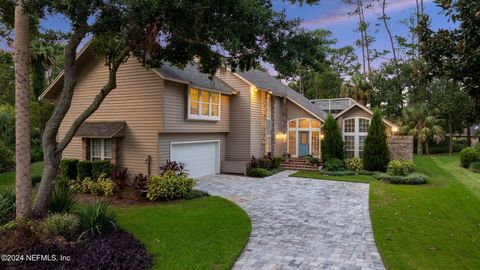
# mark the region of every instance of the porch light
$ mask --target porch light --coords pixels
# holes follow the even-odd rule
[[[394,136],[397,131],[398,133],[398,127],[394,126],[393,128],[392,126],[392,132]]]
[[[281,141],[286,141],[286,137],[287,137],[286,133],[280,133],[282,132],[278,133],[275,135],[276,140]]]
[[[256,92],[257,90],[258,89],[254,86],[251,86],[250,88],[251,92]]]
[[[324,134],[321,134],[320,137],[322,141],[324,138]]]

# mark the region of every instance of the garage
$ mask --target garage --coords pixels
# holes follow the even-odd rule
[[[192,178],[219,173],[219,141],[197,141],[195,142],[172,142],[170,152],[170,160],[185,163],[186,165],[186,170]]]

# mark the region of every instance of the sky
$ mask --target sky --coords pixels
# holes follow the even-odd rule
[[[332,31],[332,37],[338,40],[337,47],[350,45],[355,47],[355,43],[359,38],[359,33],[355,30],[358,26],[358,18],[354,16],[349,16],[348,13],[353,10],[353,6],[343,3],[342,0],[320,0],[316,5],[308,5],[292,4],[287,0],[273,0],[273,8],[278,11],[284,10],[288,18],[299,18],[303,20],[302,27],[308,30],[312,30],[322,28]],[[387,0],[387,13],[391,17],[390,24],[391,29],[394,35],[408,36],[408,27],[400,22],[408,17],[413,13],[416,4],[416,0]],[[366,20],[371,24],[370,34],[374,35],[376,40],[372,47],[378,50],[389,49],[389,41],[382,25],[376,27],[379,9],[376,5],[374,9],[366,12]],[[455,25],[448,21],[442,13],[440,8],[431,0],[424,0],[425,4],[425,12],[430,16],[432,24],[432,28],[436,29],[441,28],[451,28]],[[69,23],[60,17],[56,16],[44,19],[41,24],[45,29],[64,30],[69,29]],[[361,52],[359,48],[355,49],[360,59]],[[374,67],[383,61],[381,59],[374,63]]]

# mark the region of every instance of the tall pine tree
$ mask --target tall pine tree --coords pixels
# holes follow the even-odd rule
[[[321,144],[322,156],[323,161],[325,161],[332,158],[336,158],[342,160],[344,159],[344,143],[340,129],[338,123],[333,116],[329,114],[325,121],[323,129],[324,131],[324,137]]]
[[[371,171],[385,171],[387,167],[390,160],[390,152],[387,141],[387,135],[385,130],[385,126],[382,119],[382,113],[378,107],[374,109],[373,115],[370,126],[368,130],[368,134],[365,140],[364,151],[364,157],[363,161],[365,169]]]

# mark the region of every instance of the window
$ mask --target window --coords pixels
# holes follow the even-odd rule
[[[318,131],[313,131],[311,132],[312,140],[311,144],[312,150],[311,152],[312,156],[319,156],[320,154],[320,132]]]
[[[100,160],[111,160],[112,154],[111,139],[91,139],[91,147],[90,151],[91,155],[91,161]]]
[[[364,149],[365,141],[366,136],[359,136],[359,157],[362,157],[363,158]]]
[[[221,96],[220,93],[210,92],[212,91],[201,90],[194,88],[189,89],[189,95],[188,97],[189,101],[188,118],[191,119],[217,120],[219,120],[220,112],[220,100]]]
[[[296,131],[289,131],[288,134],[288,153],[295,154],[296,152]]]
[[[349,118],[351,119],[346,119],[344,122],[344,132],[347,133],[354,133],[355,131],[355,118]]]
[[[351,158],[355,156],[355,136],[345,136],[345,154],[346,158]]]
[[[289,122],[288,125],[289,128],[296,128],[297,127],[296,122],[296,120],[293,120]]]
[[[309,128],[309,122],[311,122],[307,119],[300,119],[299,122],[299,128]]]
[[[267,119],[271,119],[271,95],[269,94],[267,94],[266,105],[267,108],[266,109]]]
[[[370,120],[368,119],[357,117],[349,118],[344,120],[343,130],[344,134],[345,142],[345,156],[348,158],[356,156],[363,157],[364,145],[365,138],[368,134],[368,130],[370,122]]]
[[[311,127],[314,128],[320,128],[320,121],[316,120],[311,120]]]
[[[359,119],[359,132],[362,133],[368,133],[368,130],[370,122],[368,119],[359,118],[358,121]]]

